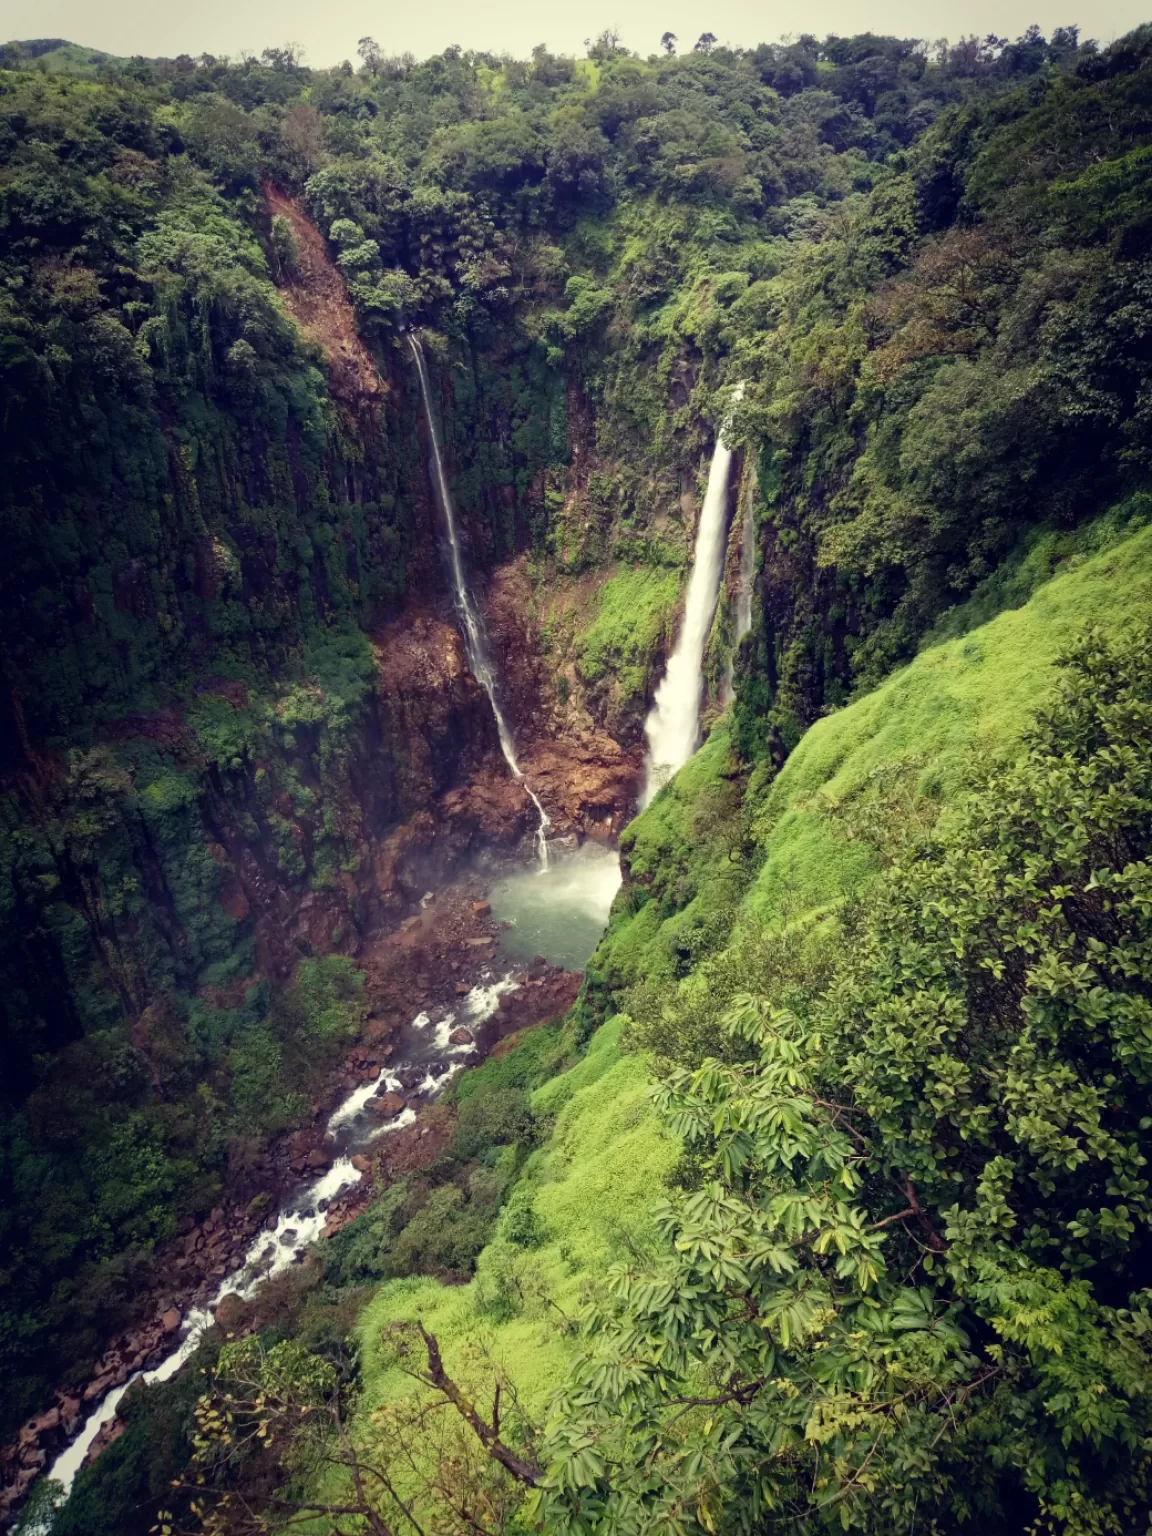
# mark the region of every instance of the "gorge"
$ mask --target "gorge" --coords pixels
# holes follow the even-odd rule
[[[0,1521],[23,1536],[262,1536],[300,1526],[334,1536],[613,1532],[1137,1536],[1152,1498],[1150,808],[1152,768],[1152,345],[1144,319],[1152,289],[1152,29],[1100,45],[1065,27],[949,44],[867,34],[636,53],[607,31],[576,57],[450,49],[421,61],[361,39],[359,62],[312,68],[291,46],[242,57],[121,58],[52,38],[0,46],[0,1439]]]

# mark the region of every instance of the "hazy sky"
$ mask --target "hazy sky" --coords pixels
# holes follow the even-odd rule
[[[626,46],[644,55],[656,50],[664,30],[677,33],[683,51],[705,30],[736,46],[775,40],[786,33],[849,33],[868,30],[932,39],[972,32],[1016,36],[1034,21],[1045,29],[1078,22],[1084,34],[1106,42],[1152,16],[1152,0],[1143,9],[1138,0],[899,0],[805,0],[801,3],[750,4],[743,0],[590,0],[578,5],[517,0],[427,0],[392,6],[361,0],[204,0],[188,5],[166,0],[0,0],[0,39],[58,36],[120,55],[236,54],[291,40],[303,45],[307,62],[325,66],[353,56],[358,38],[370,33],[387,53],[410,51],[421,57],[452,44],[523,55],[541,41],[557,52],[581,53],[584,38],[615,26]]]

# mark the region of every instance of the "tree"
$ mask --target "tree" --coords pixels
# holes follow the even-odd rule
[[[357,1395],[349,1359],[324,1360],[291,1339],[268,1348],[253,1335],[224,1346],[209,1390],[198,1400],[194,1435],[196,1480],[180,1487],[195,1530],[205,1536],[260,1536],[317,1519],[355,1518],[373,1536],[421,1528],[413,1512],[418,1507],[443,1536],[469,1536],[508,1529],[540,1474],[531,1452],[533,1432],[505,1375],[497,1370],[488,1414],[479,1407],[478,1383],[461,1383],[445,1370],[438,1340],[419,1324],[393,1326],[384,1334],[394,1364],[420,1390],[375,1412],[369,1434],[352,1424]],[[161,1510],[159,1528],[175,1529],[176,1516]]]
[[[589,58],[599,62],[627,52],[620,42],[620,34],[616,28],[607,28],[594,39],[584,39]]]
[[[304,102],[296,102],[285,112],[280,131],[280,147],[289,172],[296,181],[303,182],[324,164],[327,157],[326,137],[324,119],[316,109]]]
[[[279,73],[296,74],[302,69],[303,49],[298,43],[289,42],[277,47],[265,48],[261,55],[261,61],[266,67]]]
[[[717,40],[714,34],[707,32],[700,36],[694,46],[694,51],[700,53],[706,54],[710,53],[716,44]]]
[[[1152,1076],[1152,800],[1152,628],[1113,642],[1089,633],[1063,658],[1061,686],[1014,764],[985,773],[939,828],[897,850],[868,903],[853,919],[837,978],[791,1012],[760,996],[737,999],[726,1018],[732,1038],[753,1048],[748,1059],[674,1070],[656,1091],[673,1133],[685,1138],[696,1175],[657,1212],[667,1246],[661,1262],[617,1265],[586,1330],[586,1350],[550,1409],[533,1509],[545,1527],[749,1533],[793,1521],[814,1532],[991,1529],[1127,1530],[1152,1497],[1152,1307],[1146,1285],[1152,1194],[1143,1175],[1152,1146],[1146,1100]]]
[[[383,62],[382,50],[372,37],[366,35],[359,40],[356,51],[361,60],[364,71],[373,76],[378,74]]]
[[[270,240],[277,276],[291,276],[295,273],[299,260],[299,245],[290,223],[283,215],[277,214],[272,218]]]
[[[661,37],[661,46],[666,55],[671,56],[675,55],[677,38],[675,34],[667,30]]]

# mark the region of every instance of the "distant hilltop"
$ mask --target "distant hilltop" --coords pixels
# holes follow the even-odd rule
[[[45,38],[29,40],[12,40],[0,45],[0,67],[10,69],[31,66],[49,73],[84,74],[95,75],[102,66],[125,62],[116,56],[101,50],[76,44],[66,39]]]

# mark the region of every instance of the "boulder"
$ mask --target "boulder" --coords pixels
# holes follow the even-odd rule
[[[177,1307],[172,1306],[163,1313],[160,1320],[162,1329],[166,1333],[172,1333],[180,1326],[182,1319],[182,1313]]]
[[[371,1162],[369,1158],[363,1154],[355,1154],[350,1160],[352,1167],[362,1174],[367,1174],[371,1172]]]
[[[390,1117],[398,1114],[405,1108],[406,1102],[403,1096],[394,1092],[387,1092],[371,1100],[369,1106],[372,1112],[382,1117]]]
[[[215,1323],[227,1332],[233,1331],[242,1324],[246,1309],[243,1299],[235,1293],[227,1293],[221,1299],[214,1312]]]
[[[87,1458],[87,1465],[93,1465],[101,1454],[123,1434],[126,1426],[122,1420],[115,1418],[101,1429],[90,1449]]]
[[[331,1165],[332,1159],[329,1153],[318,1147],[309,1151],[304,1158],[304,1164],[307,1169],[315,1170],[326,1169]]]
[[[61,1411],[59,1407],[52,1407],[32,1420],[25,1429],[33,1431],[35,1438],[55,1430],[59,1427],[61,1420]],[[25,1432],[21,1432],[21,1439]]]
[[[79,1397],[66,1397],[61,1400],[60,1409],[62,1426],[66,1435],[71,1437],[80,1426],[81,1418],[81,1403]]]
[[[464,1026],[460,1026],[453,1030],[449,1036],[449,1042],[453,1045],[467,1045],[474,1043],[474,1037],[471,1031]]]
[[[489,902],[485,901],[478,901],[473,903],[471,908],[473,916],[478,917],[487,917],[491,912],[491,907]]]
[[[38,1475],[38,1467],[22,1465],[22,1469],[17,1475],[12,1485],[12,1489],[8,1502],[9,1509],[14,1502],[21,1500],[29,1490]]]

